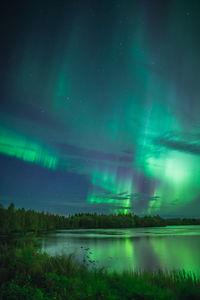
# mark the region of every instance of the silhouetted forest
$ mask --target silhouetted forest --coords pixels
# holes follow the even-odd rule
[[[17,210],[12,202],[6,209],[0,204],[0,233],[5,233],[18,232],[22,233],[29,232],[36,232],[53,230],[58,229],[88,228],[123,228],[146,227],[162,227],[168,225],[200,225],[200,219],[175,218],[171,219],[164,219],[159,216],[148,216],[140,217],[136,215],[132,214],[120,214],[116,215],[112,214],[108,215],[103,214],[89,213],[82,213],[69,216],[65,216],[57,215],[41,212],[37,212],[33,210],[26,210],[23,208]]]

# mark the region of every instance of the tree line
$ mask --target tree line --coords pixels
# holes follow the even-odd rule
[[[89,213],[80,213],[72,215],[66,216],[58,215],[47,213],[41,212],[37,212],[33,210],[25,210],[24,208],[16,209],[12,202],[6,209],[0,204],[0,233],[6,233],[19,232],[19,233],[48,231],[53,230],[60,229],[97,228],[123,228],[146,227],[162,227],[168,225],[200,225],[200,219],[190,219],[182,218],[164,219],[157,215],[155,216],[148,216],[140,217],[134,214],[117,214],[119,215],[111,214],[107,215],[103,214]]]

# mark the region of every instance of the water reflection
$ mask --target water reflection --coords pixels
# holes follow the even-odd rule
[[[158,269],[165,269],[169,270],[178,269],[184,269],[189,272],[191,271],[200,274],[200,226],[180,226],[172,227],[164,228],[149,228],[121,229],[111,230],[107,229],[103,230],[65,230],[46,235],[41,238],[41,244],[42,250],[47,252],[52,255],[64,253],[75,253],[78,260],[85,261],[91,266],[103,267],[120,272],[124,270],[141,270],[154,271]]]

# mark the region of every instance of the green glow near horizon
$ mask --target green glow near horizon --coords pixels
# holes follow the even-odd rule
[[[9,130],[6,130],[1,128],[0,131],[0,153],[10,156],[29,162],[51,169],[56,169],[58,160],[56,156],[50,153],[50,151],[41,146],[39,143],[33,142],[26,138]]]
[[[93,185],[97,185],[106,190],[114,194],[113,199],[111,195],[109,196],[103,197],[99,195],[92,191],[88,194],[87,202],[92,203],[100,203],[111,204],[112,207],[116,206],[116,208],[111,209],[112,212],[117,213],[122,213],[126,214],[129,213],[131,208],[132,208],[131,201],[128,199],[115,199],[115,195],[117,195],[121,193],[132,194],[133,192],[132,186],[130,180],[126,180],[122,178],[118,178],[117,175],[117,169],[116,167],[116,172],[114,172],[107,167],[99,167],[99,170],[97,167],[96,169],[93,173],[93,177],[92,181]],[[121,210],[120,207],[124,207]]]
[[[150,200],[147,208],[142,213],[154,214],[164,210],[166,214],[172,212],[175,207],[181,207],[197,197],[199,192],[200,179],[197,172],[200,161],[199,157],[192,154],[164,148],[153,144],[152,139],[156,136],[162,136],[162,132],[166,131],[166,127],[171,131],[174,127],[180,130],[180,126],[171,113],[168,108],[158,103],[147,113],[141,111],[145,125],[140,131],[138,135],[136,154],[134,158],[134,162],[132,175],[123,179],[118,176],[118,166],[114,167],[104,166],[97,164],[92,174],[92,182],[94,186],[98,186],[115,194],[125,193],[130,194],[137,192],[137,188],[134,181],[135,180],[134,173],[136,167],[142,173],[158,182],[153,194],[148,195],[159,198]],[[134,211],[134,204],[130,199],[126,200],[115,199],[113,196],[102,197],[91,190],[87,200],[90,203],[108,204],[112,207],[116,206],[116,209],[109,209],[113,212],[122,212],[125,214],[130,212],[130,209]],[[172,93],[169,96],[169,101],[173,100]],[[133,139],[136,137],[134,133]],[[117,123],[116,126],[120,127]],[[133,101],[133,106],[135,105]]]
[[[170,150],[166,154],[159,158],[148,158],[148,173],[152,176],[160,179],[160,183],[155,191],[154,196],[161,196],[160,200],[150,200],[149,205],[148,213],[152,213],[159,212],[162,206],[170,205],[167,209],[169,212],[174,209],[174,205],[180,207],[185,204],[191,201],[191,199],[197,197],[199,192],[198,187],[200,182],[200,178],[196,175],[196,171],[200,162],[199,158],[193,155]]]

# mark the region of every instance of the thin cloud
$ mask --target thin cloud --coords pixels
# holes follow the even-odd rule
[[[61,154],[62,155],[78,157],[89,160],[106,161],[118,163],[127,163],[129,164],[133,162],[133,158],[129,156],[120,156],[116,154],[112,153],[94,150],[89,149],[72,145],[65,143],[55,143],[54,146]]]
[[[179,138],[179,137],[174,136],[170,137],[163,137],[156,139],[156,143],[161,145],[167,148],[179,151],[196,155],[200,155],[200,140],[191,141],[187,141]]]

